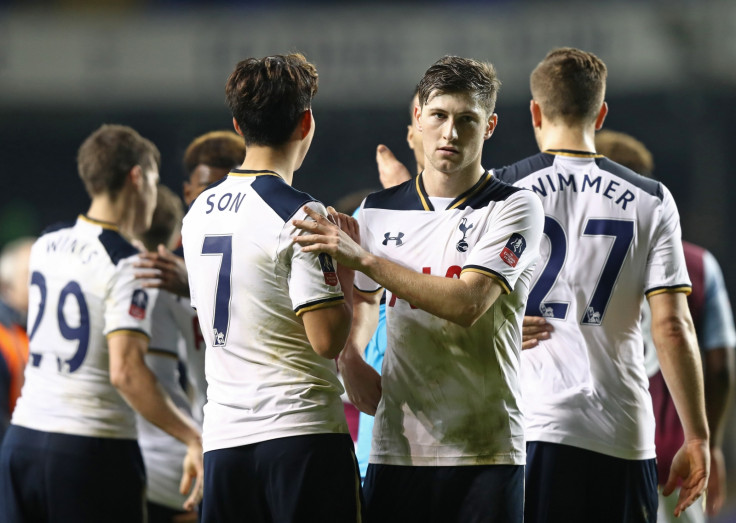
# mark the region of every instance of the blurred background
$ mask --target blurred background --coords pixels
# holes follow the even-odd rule
[[[318,129],[310,153],[295,177],[295,186],[330,204],[349,192],[379,186],[374,153],[379,142],[387,145],[413,170],[413,160],[405,142],[412,90],[426,68],[442,55],[455,54],[494,62],[503,84],[497,106],[499,127],[484,149],[485,168],[507,165],[537,151],[529,120],[528,74],[552,47],[573,46],[592,51],[605,61],[609,70],[607,128],[626,132],[642,140],[654,154],[656,176],[670,188],[680,209],[684,238],[710,249],[720,261],[733,303],[736,293],[736,241],[728,223],[736,222],[736,182],[730,147],[736,146],[736,2],[723,0],[604,2],[438,1],[376,3],[266,1],[104,0],[0,0],[0,165],[5,189],[0,190],[0,246],[16,236],[38,234],[48,223],[69,219],[86,210],[89,201],[76,174],[75,155],[83,139],[102,123],[128,124],[158,145],[163,156],[162,182],[180,193],[183,150],[194,137],[210,130],[231,128],[231,118],[224,102],[224,83],[236,63],[245,57],[300,51],[319,68],[320,88],[313,107]],[[731,430],[729,452],[731,467],[731,507],[736,501],[736,430]]]

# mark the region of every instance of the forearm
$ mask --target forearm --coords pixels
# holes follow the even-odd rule
[[[122,378],[114,384],[121,395],[131,406],[147,420],[177,439],[187,444],[202,441],[199,431],[191,421],[184,416],[161,386],[155,376],[143,362],[142,364],[124,374]]]
[[[703,359],[706,414],[711,437],[711,447],[721,447],[727,414],[729,410],[733,389],[734,370],[733,365],[733,350],[726,348],[719,348],[706,351]]]
[[[367,254],[364,258],[364,263],[360,270],[382,286],[402,299],[423,310],[441,318],[466,327],[471,325],[488,309],[501,293],[501,286],[494,283],[490,277],[474,273],[467,273],[458,278],[431,275],[417,272],[382,258]]]
[[[365,349],[376,330],[378,322],[379,294],[375,295],[368,295],[358,292],[354,292],[353,317],[351,330],[340,358],[340,363],[355,357],[359,358],[363,358]]]
[[[684,430],[686,441],[696,439],[708,441],[709,433],[705,412],[704,389],[701,362],[692,322],[681,319],[671,319],[652,326],[652,332],[662,372],[674,402]]]

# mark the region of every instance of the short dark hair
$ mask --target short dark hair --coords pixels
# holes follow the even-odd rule
[[[607,72],[605,64],[592,53],[573,48],[555,48],[538,64],[531,74],[530,83],[533,98],[540,105],[543,115],[553,121],[561,121],[569,125],[584,123],[595,119],[604,100]]]
[[[80,146],[77,157],[78,171],[88,193],[92,197],[106,192],[114,199],[125,184],[126,177],[133,167],[140,166],[144,171],[155,167],[160,168],[161,159],[159,150],[152,142],[142,136],[133,129],[124,125],[105,124],[91,134]]]
[[[595,134],[595,146],[597,152],[622,165],[636,172],[645,176],[651,177],[654,170],[654,164],[652,155],[645,145],[634,137],[624,133],[610,130],[601,130]]]
[[[149,251],[155,251],[159,244],[163,244],[168,247],[173,235],[181,224],[183,218],[184,212],[181,199],[172,191],[167,187],[159,184],[157,194],[157,200],[150,227],[146,232],[141,235],[140,239]]]
[[[183,160],[186,177],[188,178],[197,166],[201,164],[214,168],[230,169],[241,165],[246,154],[246,149],[243,138],[231,131],[222,130],[209,132],[194,139],[186,149]]]
[[[277,146],[284,144],[289,138],[304,111],[311,107],[311,102],[318,89],[318,76],[315,66],[307,61],[301,53],[270,56],[261,59],[249,58],[238,63],[228,79],[226,86],[226,101],[243,134],[246,145]]]
[[[445,56],[433,64],[425,73],[418,85],[419,102],[422,107],[433,93],[440,94],[467,92],[473,95],[479,102],[488,115],[492,114],[494,110],[497,96],[501,83],[498,79],[494,66],[490,63],[454,56]]]

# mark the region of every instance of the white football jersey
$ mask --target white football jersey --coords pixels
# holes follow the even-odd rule
[[[99,437],[136,439],[136,415],[110,382],[107,336],[114,332],[124,331],[150,338],[150,311],[155,304],[156,290],[142,289],[140,280],[135,279],[133,264],[137,259],[138,251],[122,237],[113,225],[80,216],[75,223],[55,227],[46,231],[33,245],[30,260],[29,332],[30,352],[22,393],[13,415],[12,423],[40,431]]]
[[[188,270],[192,305],[197,311],[206,345],[205,368],[208,388],[204,416],[203,438],[205,451],[240,446],[281,437],[321,433],[348,433],[340,395],[343,389],[336,376],[336,362],[320,357],[310,346],[300,315],[304,312],[341,303],[344,299],[333,261],[329,256],[303,252],[291,239],[301,232],[293,226],[292,219],[305,219],[304,204],[326,215],[325,207],[306,194],[293,189],[274,173],[266,171],[246,171],[235,169],[221,181],[211,186],[196,199],[185,216],[182,233],[185,258]]]
[[[458,279],[463,271],[478,272],[494,279],[504,288],[501,296],[472,327],[466,328],[416,308],[391,292],[386,293],[387,346],[382,369],[382,396],[375,418],[370,463],[419,466],[453,466],[495,464],[522,464],[526,461],[522,417],[519,406],[520,327],[542,232],[543,212],[538,200],[530,191],[520,190],[485,173],[476,185],[455,199],[430,198],[425,192],[422,175],[404,184],[367,196],[358,215],[362,246],[372,253],[421,273]],[[378,292],[381,287],[363,274],[356,272],[355,287],[364,292]]]
[[[185,337],[191,344],[193,339],[191,309],[187,310],[182,305],[180,298],[167,291],[161,291],[151,312],[152,332],[146,363],[155,375],[163,388],[169,395],[178,409],[188,418],[193,419],[191,401],[182,386],[182,377],[179,368],[180,361],[189,367],[186,356],[189,351],[179,351]],[[147,498],[155,503],[175,509],[181,509],[186,497],[179,494],[179,484],[182,474],[182,465],[187,449],[186,445],[152,424],[138,414],[138,439],[146,468],[147,490]]]
[[[643,297],[662,292],[690,292],[690,283],[683,255],[679,217],[671,194],[661,183],[642,177],[600,155],[570,151],[547,151],[495,172],[501,179],[532,190],[541,200],[545,211],[545,236],[541,249],[543,260],[535,270],[535,282],[529,296],[527,314],[545,317],[555,328],[550,340],[541,341],[539,346],[522,354],[522,388],[526,418],[526,440],[566,444],[624,459],[649,459],[655,457],[653,413],[643,355],[643,344],[639,319]]]

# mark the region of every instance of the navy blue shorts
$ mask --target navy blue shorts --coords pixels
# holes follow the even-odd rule
[[[643,460],[626,460],[579,448],[566,445],[536,441],[527,443],[526,494],[525,519],[527,523],[556,522],[577,523],[602,522],[620,523],[655,522],[658,508],[657,487],[657,473],[655,459]]]
[[[204,454],[205,479],[202,518],[203,523],[217,523],[243,521],[260,522],[350,523],[361,520],[362,494],[354,446],[349,434],[316,434],[281,438],[238,447],[209,451]]]
[[[367,523],[429,523],[478,523],[482,522],[521,523],[523,519],[524,467],[519,465],[435,466],[401,466],[369,464],[364,485]]]
[[[135,440],[91,437],[42,432],[18,426],[11,425],[4,438],[0,452],[0,521],[20,523],[41,521],[91,523],[107,522],[134,523],[143,521],[145,510],[145,470],[139,447]]]

